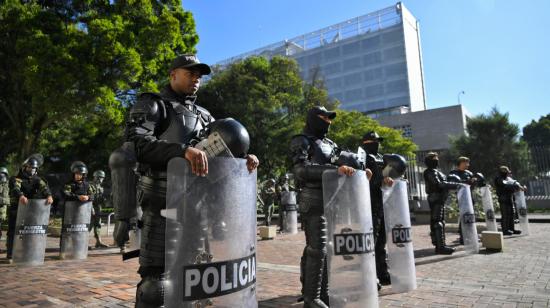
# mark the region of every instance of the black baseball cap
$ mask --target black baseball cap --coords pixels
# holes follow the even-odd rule
[[[368,131],[363,137],[363,141],[367,141],[368,140],[381,142],[385,139],[382,137],[380,137],[378,133],[374,131]]]
[[[209,65],[202,63],[198,60],[197,56],[193,54],[184,54],[175,58],[172,63],[170,67],[170,71],[178,68],[197,69],[200,71],[201,75],[208,75],[211,73],[211,69]]]
[[[334,111],[328,111],[325,107],[321,106],[315,106],[311,108],[309,112],[314,114],[317,115],[321,115],[326,116],[330,119],[332,120],[333,119],[336,117],[336,112]]]

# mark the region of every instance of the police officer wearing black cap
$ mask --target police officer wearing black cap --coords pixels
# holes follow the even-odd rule
[[[520,184],[517,180],[513,179],[511,170],[506,166],[500,166],[495,181],[496,194],[497,194],[502,216],[501,221],[501,226],[503,234],[504,235],[522,234],[520,230],[515,230],[514,217],[514,193],[521,190],[526,191],[526,187]]]
[[[382,171],[384,167],[383,155],[379,153],[380,144],[385,140],[375,131],[369,131],[363,136],[362,147],[367,154],[365,166],[372,172],[372,176],[369,182],[370,189],[371,205],[375,243],[375,252],[377,276],[380,284],[387,285],[391,283],[387,265],[386,242],[385,222],[384,217],[382,190],[382,185],[393,185],[392,178],[383,176]]]
[[[337,160],[336,154],[338,150],[335,143],[326,137],[332,120],[337,116],[335,112],[327,111],[324,107],[316,106],[308,111],[305,127],[302,134],[294,136],[291,141],[290,154],[299,195],[300,210],[306,237],[306,243],[301,260],[301,271],[302,291],[304,302],[304,307],[329,307],[327,265],[326,261],[327,249],[327,223],[324,214],[322,183],[322,175],[325,170],[338,170],[339,174],[351,175],[355,174],[355,169],[345,165],[338,166],[332,162]]]
[[[166,219],[159,214],[166,206],[167,164],[170,159],[177,157],[183,157],[189,161],[193,173],[204,177],[208,172],[207,153],[191,146],[193,141],[200,140],[199,132],[214,120],[207,110],[195,104],[195,94],[199,88],[201,76],[210,74],[211,70],[207,64],[201,63],[194,54],[186,54],[178,57],[173,61],[169,71],[170,83],[159,93],[142,93],[130,113],[130,120],[126,129],[127,140],[134,144],[136,158],[139,165],[140,178],[138,200],[143,212],[142,221],[142,238],[139,256],[141,282],[137,285],[136,298],[136,307],[161,307],[164,303],[163,297],[165,286],[165,237]],[[251,171],[257,168],[259,161],[254,155],[247,155],[247,168]]]

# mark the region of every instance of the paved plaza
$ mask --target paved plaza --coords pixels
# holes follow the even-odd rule
[[[390,287],[384,287],[380,293],[380,307],[550,307],[550,224],[546,223],[531,224],[531,236],[505,237],[505,251],[501,253],[488,253],[482,248],[478,255],[467,255],[461,246],[457,246],[458,252],[451,256],[434,255],[428,233],[430,228],[426,225],[414,226],[413,231],[418,286],[417,290],[402,294],[393,294]],[[58,260],[58,238],[49,238],[46,261],[44,266],[32,268],[22,268],[7,264],[4,258],[0,262],[0,307],[133,307],[136,284],[139,280],[137,258],[123,263],[117,248],[90,251],[89,258],[82,262]],[[258,241],[257,292],[260,307],[302,307],[296,300],[299,295],[299,261],[304,245],[304,234],[300,233],[296,235],[280,235],[274,240]],[[457,236],[452,225],[447,235],[449,243],[456,245]],[[4,251],[5,242],[3,237],[0,246]]]

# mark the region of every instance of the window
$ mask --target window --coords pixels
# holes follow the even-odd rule
[[[407,138],[411,139],[412,137],[412,130],[411,125],[403,125],[401,126],[397,126],[393,127],[394,129],[399,130],[402,132],[402,136],[405,138]]]

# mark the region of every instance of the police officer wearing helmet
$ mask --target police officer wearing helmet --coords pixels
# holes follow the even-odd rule
[[[11,177],[9,182],[10,196],[10,206],[8,210],[8,229],[7,252],[7,258],[11,263],[17,214],[19,204],[24,205],[28,204],[28,199],[46,199],[46,204],[53,204],[53,199],[52,194],[45,180],[38,176],[38,171],[43,162],[43,156],[40,154],[31,154],[23,163],[17,175]]]
[[[355,169],[346,165],[339,166],[332,162],[337,160],[338,149],[336,144],[326,137],[332,121],[336,116],[335,112],[327,111],[324,107],[316,106],[309,110],[306,119],[306,125],[302,134],[294,136],[291,141],[290,154],[293,165],[293,169],[299,193],[300,210],[305,231],[306,243],[301,260],[301,270],[302,292],[305,307],[329,307],[327,260],[327,222],[324,213],[322,182],[322,173],[327,170],[338,170],[339,174],[350,176],[355,173]]]
[[[169,72],[169,84],[159,93],[142,93],[130,112],[130,118],[126,128],[127,141],[133,143],[140,176],[138,202],[143,211],[141,248],[139,252],[139,273],[142,279],[137,286],[136,295],[136,307],[161,307],[164,303],[163,297],[165,285],[165,239],[166,219],[159,214],[166,206],[167,164],[172,158],[183,157],[189,162],[193,173],[199,176],[205,176],[208,172],[208,153],[192,146],[204,139],[201,133],[214,119],[207,110],[197,105],[195,94],[199,88],[202,76],[210,74],[211,70],[207,64],[201,63],[194,54],[186,54],[177,57],[171,64]],[[228,145],[234,157],[247,158],[247,167],[250,172],[257,168],[259,161],[254,155],[247,155],[245,151],[248,147]],[[121,220],[117,232],[127,232],[127,225]],[[234,143],[242,140],[229,140],[223,139],[228,143]],[[236,122],[232,120],[220,123],[226,125]],[[211,129],[224,129],[217,124]],[[237,135],[245,137],[243,133]]]
[[[101,239],[101,220],[100,216],[101,214],[101,210],[104,205],[105,201],[104,190],[102,184],[105,178],[105,172],[102,170],[98,170],[93,173],[93,179],[90,185],[91,190],[94,197],[93,200],[93,207],[90,228],[93,228],[95,240],[96,239],[95,248],[104,248],[109,247],[103,243]]]

